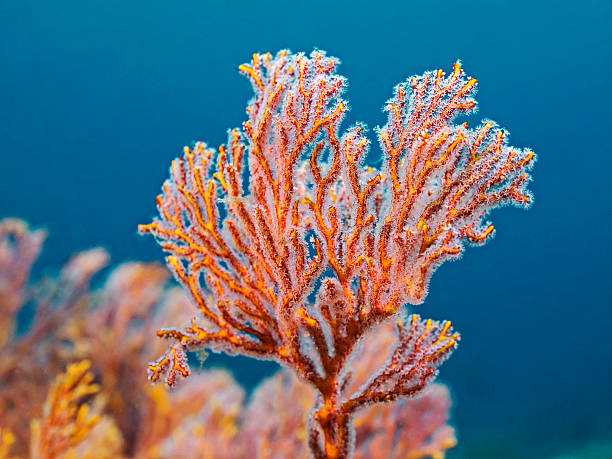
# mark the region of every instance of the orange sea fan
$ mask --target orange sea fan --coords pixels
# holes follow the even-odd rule
[[[172,342],[165,354],[149,366],[151,380],[173,384],[190,373],[185,351],[204,348],[275,360],[293,371],[314,389],[317,398],[308,423],[310,452],[317,458],[343,458],[352,454],[354,413],[365,406],[419,395],[434,378],[438,367],[457,345],[458,337],[449,324],[404,315],[403,305],[423,302],[432,273],[443,261],[459,257],[466,242],[482,244],[494,234],[493,226],[484,220],[492,208],[508,204],[527,206],[532,200],[526,188],[535,154],[507,146],[507,133],[490,120],[473,129],[452,123],[457,115],[474,111],[476,80],[466,76],[458,62],[448,76],[441,70],[414,77],[399,85],[385,107],[389,119],[377,132],[384,158],[380,172],[363,165],[370,144],[360,123],[340,133],[340,125],[348,106],[341,97],[346,80],[335,72],[339,61],[318,50],[308,56],[282,51],[275,56],[255,54],[252,61],[239,67],[252,83],[255,96],[249,103],[243,130],[230,130],[228,142],[216,151],[199,142],[172,163],[171,176],[157,200],[160,217],[139,231],[153,234],[166,252],[168,265],[200,310],[187,327],[161,329],[157,335]],[[380,323],[400,317],[392,355],[363,388],[347,393],[350,361],[361,338]]]

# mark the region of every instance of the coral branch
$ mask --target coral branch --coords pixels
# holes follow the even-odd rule
[[[353,411],[365,405],[370,405],[383,402],[391,402],[400,397],[413,398],[425,388],[437,375],[437,367],[448,358],[457,345],[459,338],[458,334],[452,332],[450,321],[441,323],[430,320],[422,321],[418,315],[412,315],[407,326],[401,322],[398,323],[398,343],[390,358],[382,370],[378,372],[358,394],[353,395],[347,403],[346,410]]]
[[[25,287],[28,280],[31,268],[39,254],[47,233],[43,230],[31,231],[25,222],[15,219],[5,219],[0,221],[0,349],[9,340],[14,330],[15,315],[25,302]]]
[[[476,89],[476,80],[466,76],[457,62],[448,78],[440,70],[412,78],[396,87],[394,97],[387,102],[388,123],[378,130],[378,137],[385,156],[385,172],[391,180],[391,192],[378,246],[379,253],[397,253],[387,270],[400,276],[407,290],[406,300],[415,305],[424,300],[431,275],[443,261],[459,257],[464,249],[463,239],[480,245],[493,236],[493,226],[482,221],[494,207],[510,204],[526,207],[533,199],[525,187],[531,178],[525,173],[535,163],[535,155],[529,149],[520,150],[507,146],[508,133],[491,121],[485,121],[477,129],[468,129],[467,124],[455,125],[450,123],[456,115],[473,111],[477,105],[472,96]]]
[[[58,376],[48,395],[45,406],[43,418],[32,422],[32,437],[31,458],[52,459],[67,451],[80,443],[99,421],[99,414],[89,412],[89,405],[83,401],[89,397],[99,392],[99,386],[92,383],[93,375],[89,370],[90,364],[87,360],[78,363],[69,365],[65,373]]]

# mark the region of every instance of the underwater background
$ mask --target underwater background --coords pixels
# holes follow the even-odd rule
[[[342,60],[339,72],[348,78],[351,110],[343,126],[362,120],[372,127],[385,122],[381,107],[391,95],[393,86],[411,75],[438,68],[449,71],[458,58],[469,75],[479,79],[479,110],[468,122],[490,117],[511,132],[510,145],[531,148],[539,155],[530,187],[537,200],[528,212],[507,208],[492,212],[498,236],[483,248],[468,249],[461,262],[445,264],[433,276],[427,301],[415,309],[428,317],[451,320],[463,337],[458,351],[441,369],[441,378],[454,392],[453,422],[460,442],[448,458],[547,458],[571,453],[593,443],[612,443],[612,338],[612,271],[609,258],[612,245],[612,150],[611,146],[612,4],[609,0],[575,2],[503,1],[497,2],[281,1],[54,1],[0,0],[0,217],[15,216],[48,229],[50,235],[35,269],[62,265],[76,251],[102,244],[110,251],[114,264],[127,260],[162,261],[162,254],[152,238],[137,236],[136,224],[149,222],[156,212],[154,199],[166,177],[170,161],[196,139],[216,146],[226,140],[226,131],[243,123],[245,102],[252,96],[249,83],[236,69],[255,52],[323,49]],[[204,365],[225,365],[250,389],[276,368],[274,364],[247,359],[215,356]],[[374,147],[369,159],[376,161],[380,151]],[[601,450],[588,457],[612,457]]]

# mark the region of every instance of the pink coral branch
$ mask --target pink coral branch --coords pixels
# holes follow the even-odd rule
[[[24,304],[26,300],[26,284],[29,279],[30,271],[39,254],[47,233],[43,230],[30,230],[25,222],[17,219],[5,219],[0,221],[0,348],[8,341],[14,330],[15,315]]]

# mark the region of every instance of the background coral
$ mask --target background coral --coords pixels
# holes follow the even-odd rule
[[[0,346],[0,411],[2,415],[0,425],[11,430],[16,438],[15,452],[22,453],[27,450],[30,419],[40,417],[48,386],[55,376],[62,371],[70,358],[60,331],[65,323],[69,321],[88,300],[90,278],[108,263],[108,255],[101,249],[93,249],[73,256],[60,271],[57,277],[44,279],[33,285],[30,279],[31,268],[41,249],[45,234],[44,230],[31,230],[25,222],[14,219],[0,220],[0,317],[2,321],[0,332],[4,338]],[[24,311],[30,312],[28,321],[18,330],[17,316]]]

